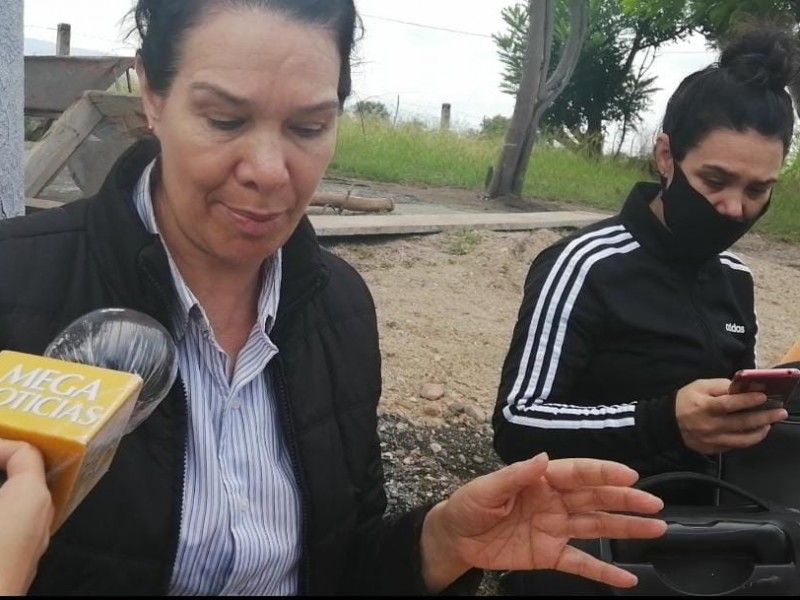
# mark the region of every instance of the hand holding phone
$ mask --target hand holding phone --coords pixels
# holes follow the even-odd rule
[[[775,408],[787,408],[796,395],[800,381],[800,369],[794,368],[769,368],[765,369],[746,369],[736,372],[730,384],[729,393],[733,394],[749,392],[764,392],[767,396],[767,400],[760,408],[766,409]]]

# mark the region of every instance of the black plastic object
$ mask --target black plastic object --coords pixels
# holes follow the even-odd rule
[[[800,550],[800,512],[765,500],[739,487],[713,477],[692,473],[676,472],[645,478],[636,486],[645,489],[668,482],[687,481],[714,486],[738,497],[741,504],[726,506],[668,506],[658,516],[669,524],[664,536],[651,540],[600,540],[600,558],[627,570],[638,576],[638,585],[629,589],[615,589],[614,594],[621,595],[716,596],[721,595],[800,595],[800,570],[797,563]]]
[[[143,379],[143,386],[131,415],[126,432],[130,432],[149,416],[170,390],[177,376],[177,349],[170,335],[162,325],[146,314],[127,308],[104,308],[84,315],[67,326],[51,343],[45,351],[45,356],[63,360],[137,374]]]

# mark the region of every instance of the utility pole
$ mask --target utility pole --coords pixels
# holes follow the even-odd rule
[[[66,23],[60,23],[57,27],[57,31],[56,54],[60,56],[69,56],[71,49],[71,25]]]
[[[451,103],[443,103],[441,108],[440,127],[440,131],[450,131],[451,115]]]
[[[0,4],[0,219],[23,215],[25,210],[23,189],[24,155],[24,74],[23,25],[23,0],[3,0]]]

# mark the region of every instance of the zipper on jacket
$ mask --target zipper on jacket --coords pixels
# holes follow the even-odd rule
[[[716,363],[717,357],[717,344],[711,328],[707,321],[704,317],[695,300],[695,281],[691,280],[690,285],[689,294],[691,304],[695,312],[707,339],[708,343],[709,352]],[[712,460],[716,462],[716,472],[718,477],[721,477],[722,461],[722,454],[716,454]],[[713,500],[714,505],[719,505],[721,498],[720,490],[715,488]]]
[[[717,343],[710,326],[699,308],[695,298],[695,282],[691,280],[689,291],[690,301],[693,308],[705,334],[710,355],[714,358],[715,364],[717,361]]]
[[[279,402],[278,406],[284,433],[293,470],[300,489],[301,515],[301,530],[300,534],[301,548],[297,594],[301,596],[309,594],[310,583],[309,548],[309,490],[300,466],[290,407],[288,391],[282,360],[279,353],[273,360],[275,364],[274,372],[277,385]]]
[[[290,401],[283,362],[280,351],[274,359],[273,371],[277,388],[278,404],[283,431],[287,442],[286,446],[290,457],[292,468],[300,489],[301,517],[301,555],[299,567],[298,587],[297,595],[309,595],[311,575],[310,564],[309,530],[310,514],[309,508],[310,495],[307,483],[303,475],[300,463],[290,405]],[[307,292],[299,296],[286,306],[281,315],[281,319],[286,319],[295,309],[318,293],[325,285],[324,277],[318,277],[314,283]],[[276,319],[276,327],[281,327]]]
[[[181,376],[181,387],[183,396],[186,424],[184,432],[182,460],[182,467],[180,474],[178,509],[178,516],[176,526],[172,530],[174,534],[168,571],[161,585],[163,595],[168,595],[172,577],[174,572],[180,540],[180,532],[183,516],[183,500],[185,489],[185,479],[187,467],[188,436],[186,432],[189,426],[188,421],[189,408],[188,395],[185,382]],[[159,281],[152,274],[145,265],[141,268],[147,278],[155,288],[166,312],[169,313],[169,297],[166,291]]]
[[[188,435],[184,432],[182,460],[182,467],[180,477],[180,483],[179,487],[180,493],[178,501],[178,516],[176,526],[174,529],[174,542],[169,563],[170,567],[163,585],[163,594],[168,595],[172,577],[175,570],[175,565],[180,544],[180,533],[183,517],[185,482],[187,467],[188,439]],[[186,431],[190,425],[188,422],[189,418],[188,395],[185,383],[181,377],[181,385],[186,413],[185,417],[186,421]]]

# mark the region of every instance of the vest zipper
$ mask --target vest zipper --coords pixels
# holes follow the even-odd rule
[[[695,283],[691,281],[689,291],[690,301],[693,308],[704,332],[706,337],[710,355],[714,358],[715,363],[717,363],[717,348],[716,339],[713,334],[711,328],[701,312],[695,299]]]
[[[310,520],[309,501],[309,489],[301,468],[291,412],[290,401],[283,362],[280,352],[280,344],[276,344],[279,349],[279,354],[273,360],[274,364],[273,369],[276,381],[279,400],[278,404],[281,420],[293,471],[300,490],[301,514],[301,557],[299,566],[298,589],[298,595],[309,595],[311,575],[310,563],[309,524]],[[276,338],[279,337],[280,322],[304,302],[311,298],[324,287],[325,281],[323,277],[318,277],[308,291],[294,299],[291,303],[287,304],[280,316],[280,320],[276,318]]]
[[[289,398],[283,364],[279,353],[273,360],[275,364],[273,371],[277,384],[279,400],[278,404],[281,420],[293,471],[300,489],[301,517],[301,529],[300,533],[301,547],[301,555],[299,567],[298,595],[303,596],[309,594],[310,582],[309,551],[309,493],[307,483],[303,475],[299,460],[290,407]]]
[[[188,419],[188,395],[185,383],[179,373],[181,384],[185,414],[185,418],[187,422],[184,433],[182,457],[182,466],[180,474],[178,509],[178,518],[172,531],[173,535],[171,539],[172,545],[168,571],[162,583],[162,595],[168,595],[172,577],[175,567],[180,540],[180,532],[183,516],[183,499],[187,466],[188,436],[185,431],[189,428]],[[154,287],[162,303],[162,307],[167,314],[169,310],[169,296],[159,280],[152,274],[145,264],[142,268],[145,275]]]

